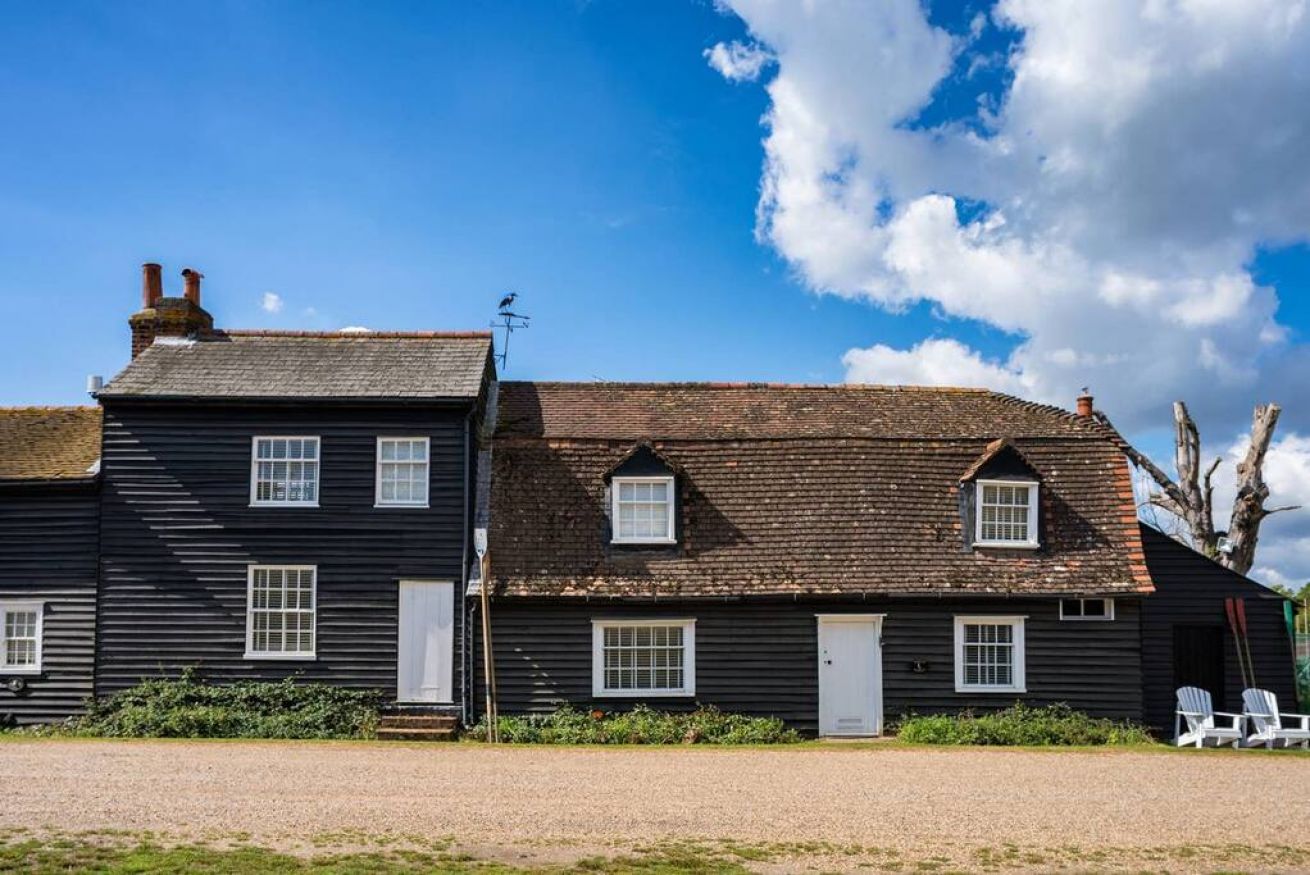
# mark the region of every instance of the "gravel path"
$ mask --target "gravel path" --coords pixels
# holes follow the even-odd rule
[[[1310,757],[1159,752],[1091,753],[831,747],[786,750],[490,748],[467,745],[425,746],[374,744],[48,741],[0,741],[0,786],[11,788],[0,805],[0,828],[151,830],[173,835],[243,833],[271,839],[355,830],[456,838],[495,846],[543,840],[633,841],[676,836],[763,842],[829,841],[917,849],[941,842],[963,845],[1175,846],[1193,844],[1310,844]]]

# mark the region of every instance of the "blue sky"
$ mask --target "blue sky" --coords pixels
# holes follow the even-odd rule
[[[0,252],[0,404],[80,403],[86,374],[113,375],[125,362],[142,261],[160,261],[173,292],[186,265],[205,272],[205,303],[223,327],[482,329],[503,291],[518,291],[533,328],[516,336],[507,375],[518,378],[929,382],[980,384],[1069,406],[1081,385],[1144,446],[1165,456],[1169,401],[1189,399],[1216,454],[1240,443],[1253,403],[1275,398],[1286,407],[1274,489],[1310,503],[1310,392],[1307,388],[1310,262],[1310,28],[1287,0],[1260,0],[1261,14],[1115,0],[1091,18],[1079,2],[826,2],[527,0],[477,3],[71,3],[13,6],[0,33]],[[1310,576],[1310,525],[1279,517],[1270,530],[1268,578]]]
[[[159,4],[46,6],[15,10],[0,40],[0,111],[25,133],[0,139],[0,330],[14,362],[29,363],[0,377],[3,403],[77,402],[87,372],[115,373],[128,353],[125,317],[137,307],[139,262],[160,260],[174,289],[188,264],[206,273],[205,300],[219,324],[234,327],[482,328],[504,290],[518,290],[534,328],[517,336],[509,373],[525,378],[841,380],[841,352],[873,336],[913,339],[914,324],[864,305],[805,294],[779,256],[753,239],[764,94],[725,83],[701,57],[708,45],[743,35],[743,24],[703,3],[526,2],[438,8],[432,4],[320,4]],[[265,291],[284,301],[277,315],[259,309]]]

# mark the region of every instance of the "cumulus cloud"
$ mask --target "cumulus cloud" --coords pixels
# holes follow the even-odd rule
[[[730,80],[738,82],[757,80],[765,67],[773,60],[772,54],[757,44],[746,44],[736,41],[725,43],[721,42],[703,52],[711,67]]]
[[[749,30],[750,58],[763,51],[777,69],[764,85],[769,97],[756,236],[782,254],[810,289],[900,312],[923,302],[945,320],[971,320],[1012,335],[1014,344],[1003,360],[990,360],[957,340],[929,338],[899,349],[871,340],[843,357],[848,380],[980,384],[1069,407],[1081,386],[1091,386],[1101,406],[1129,433],[1168,422],[1168,402],[1186,398],[1209,438],[1223,445],[1248,424],[1251,405],[1268,391],[1286,407],[1285,433],[1270,456],[1268,478],[1282,501],[1310,501],[1310,393],[1294,375],[1310,354],[1277,319],[1278,290],[1257,283],[1249,267],[1259,249],[1310,240],[1310,112],[1310,10],[1304,0],[1104,0],[1091,9],[1085,0],[1000,0],[959,34],[934,26],[920,0],[779,3],[772,0],[720,0]],[[1268,520],[1260,560],[1267,575],[1310,576],[1310,563],[1289,544],[1310,545],[1310,524],[1289,513]],[[986,70],[1007,73],[970,108],[943,107],[941,95]],[[757,78],[762,67],[740,62],[729,45],[709,51],[710,63],[732,81]]]
[[[1030,387],[1025,384],[1023,375],[1001,364],[985,360],[979,353],[952,339],[928,339],[907,350],[899,350],[881,343],[868,348],[850,350],[842,357],[849,379],[854,382],[896,385],[981,386],[1016,395],[1027,395]]]
[[[274,314],[281,312],[283,308],[283,301],[278,294],[271,292],[265,292],[262,297],[261,305],[261,309],[267,313]]]
[[[988,20],[974,18],[967,33],[952,34],[932,25],[919,1],[776,3],[765,0],[725,0],[778,65],[771,81],[757,234],[790,261],[814,291],[862,300],[895,311],[926,300],[944,317],[974,320],[1014,333],[1014,352],[985,376],[1015,381],[1034,397],[1068,405],[1080,386],[1091,384],[1122,426],[1133,428],[1161,417],[1174,397],[1193,397],[1199,412],[1234,417],[1255,387],[1263,364],[1287,351],[1286,333],[1276,321],[1277,291],[1257,284],[1246,269],[1258,246],[1310,237],[1309,115],[1287,108],[1310,105],[1310,24],[1303,0],[1254,0],[1250,3],[1108,0],[1090,14],[1082,0],[1000,0]],[[975,44],[986,27],[1013,29],[1018,39],[1006,62],[1012,77],[990,108],[929,126],[916,121],[959,68],[976,69]],[[943,347],[924,343],[902,350],[908,357],[940,357]],[[849,378],[865,379],[867,357],[847,355]],[[720,71],[737,80],[737,68],[726,60]],[[886,350],[873,345],[872,358],[886,359]],[[924,361],[922,373],[937,373],[934,361]]]

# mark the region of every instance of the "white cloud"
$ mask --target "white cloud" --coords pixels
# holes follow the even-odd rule
[[[283,300],[278,294],[271,292],[265,292],[262,297],[261,305],[261,309],[267,313],[274,314],[281,312],[283,308]]]
[[[1126,432],[1169,423],[1168,402],[1186,399],[1216,447],[1247,427],[1252,403],[1273,399],[1285,404],[1285,432],[1270,453],[1267,475],[1277,503],[1310,502],[1310,383],[1293,377],[1310,363],[1310,350],[1276,320],[1279,290],[1259,285],[1248,268],[1259,247],[1310,240],[1310,42],[1308,0],[1002,0],[957,35],[931,25],[920,0],[795,2],[719,0],[748,25],[751,52],[764,51],[777,69],[764,85],[769,97],[756,235],[786,258],[810,289],[899,312],[922,302],[946,319],[968,319],[1012,334],[1015,346],[1001,361],[990,360],[957,340],[931,338],[897,349],[875,341],[842,357],[848,379],[883,382],[974,383],[1069,407],[1084,384]],[[1277,515],[1266,521],[1259,554],[1263,574],[1310,580],[1309,512]],[[1002,93],[979,98],[974,115],[926,127],[915,120],[943,91],[1001,64],[1012,74]],[[761,69],[738,64],[727,45],[710,51],[711,64],[732,81],[757,78]],[[1009,55],[987,42],[999,26],[1018,34]]]
[[[759,77],[764,67],[773,60],[773,55],[757,44],[746,44],[736,41],[728,43],[721,42],[703,52],[711,67],[731,81],[754,81]]]
[[[987,361],[979,354],[954,339],[928,339],[907,350],[900,350],[881,344],[865,349],[851,349],[842,357],[849,379],[855,382],[874,383],[893,385],[900,384],[968,387],[981,386],[1016,395],[1026,395],[1028,389],[1021,375],[1001,364]]]
[[[772,79],[757,233],[793,264],[810,288],[898,311],[923,300],[945,317],[975,320],[1014,333],[1017,344],[1009,358],[977,373],[1018,382],[1033,397],[1069,406],[1081,385],[1090,385],[1119,424],[1132,429],[1167,415],[1167,401],[1186,396],[1202,412],[1222,409],[1231,426],[1256,388],[1262,363],[1286,349],[1287,335],[1275,319],[1277,292],[1257,285],[1246,268],[1258,245],[1310,238],[1310,114],[1287,109],[1310,104],[1310,19],[1303,0],[1253,0],[1247,5],[1208,0],[1108,0],[1091,11],[1083,0],[1000,0],[992,17],[1021,36],[1008,62],[1014,79],[998,102],[980,104],[976,117],[927,129],[911,124],[962,58],[974,67],[973,46],[989,25],[975,17],[967,34],[953,35],[931,25],[919,1],[778,3],[767,0],[726,0],[778,64]],[[900,365],[903,373],[937,374],[944,347],[924,342],[901,352],[926,359],[919,368]],[[887,348],[873,345],[868,352],[885,362]]]
[[[346,326],[339,329],[339,333],[353,333],[357,334],[364,333],[370,333],[371,329],[364,326],[353,325],[349,326]]]

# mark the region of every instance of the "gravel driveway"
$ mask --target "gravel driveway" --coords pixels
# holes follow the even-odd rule
[[[0,806],[0,828],[151,831],[195,836],[242,832],[269,842],[341,831],[458,837],[459,841],[494,847],[545,841],[600,843],[692,836],[758,842],[853,842],[871,846],[911,848],[1015,844],[1049,846],[1310,845],[1310,757],[1289,755],[1140,752],[1108,753],[831,747],[781,750],[496,748],[467,745],[53,741],[0,741],[0,786],[15,788]]]

